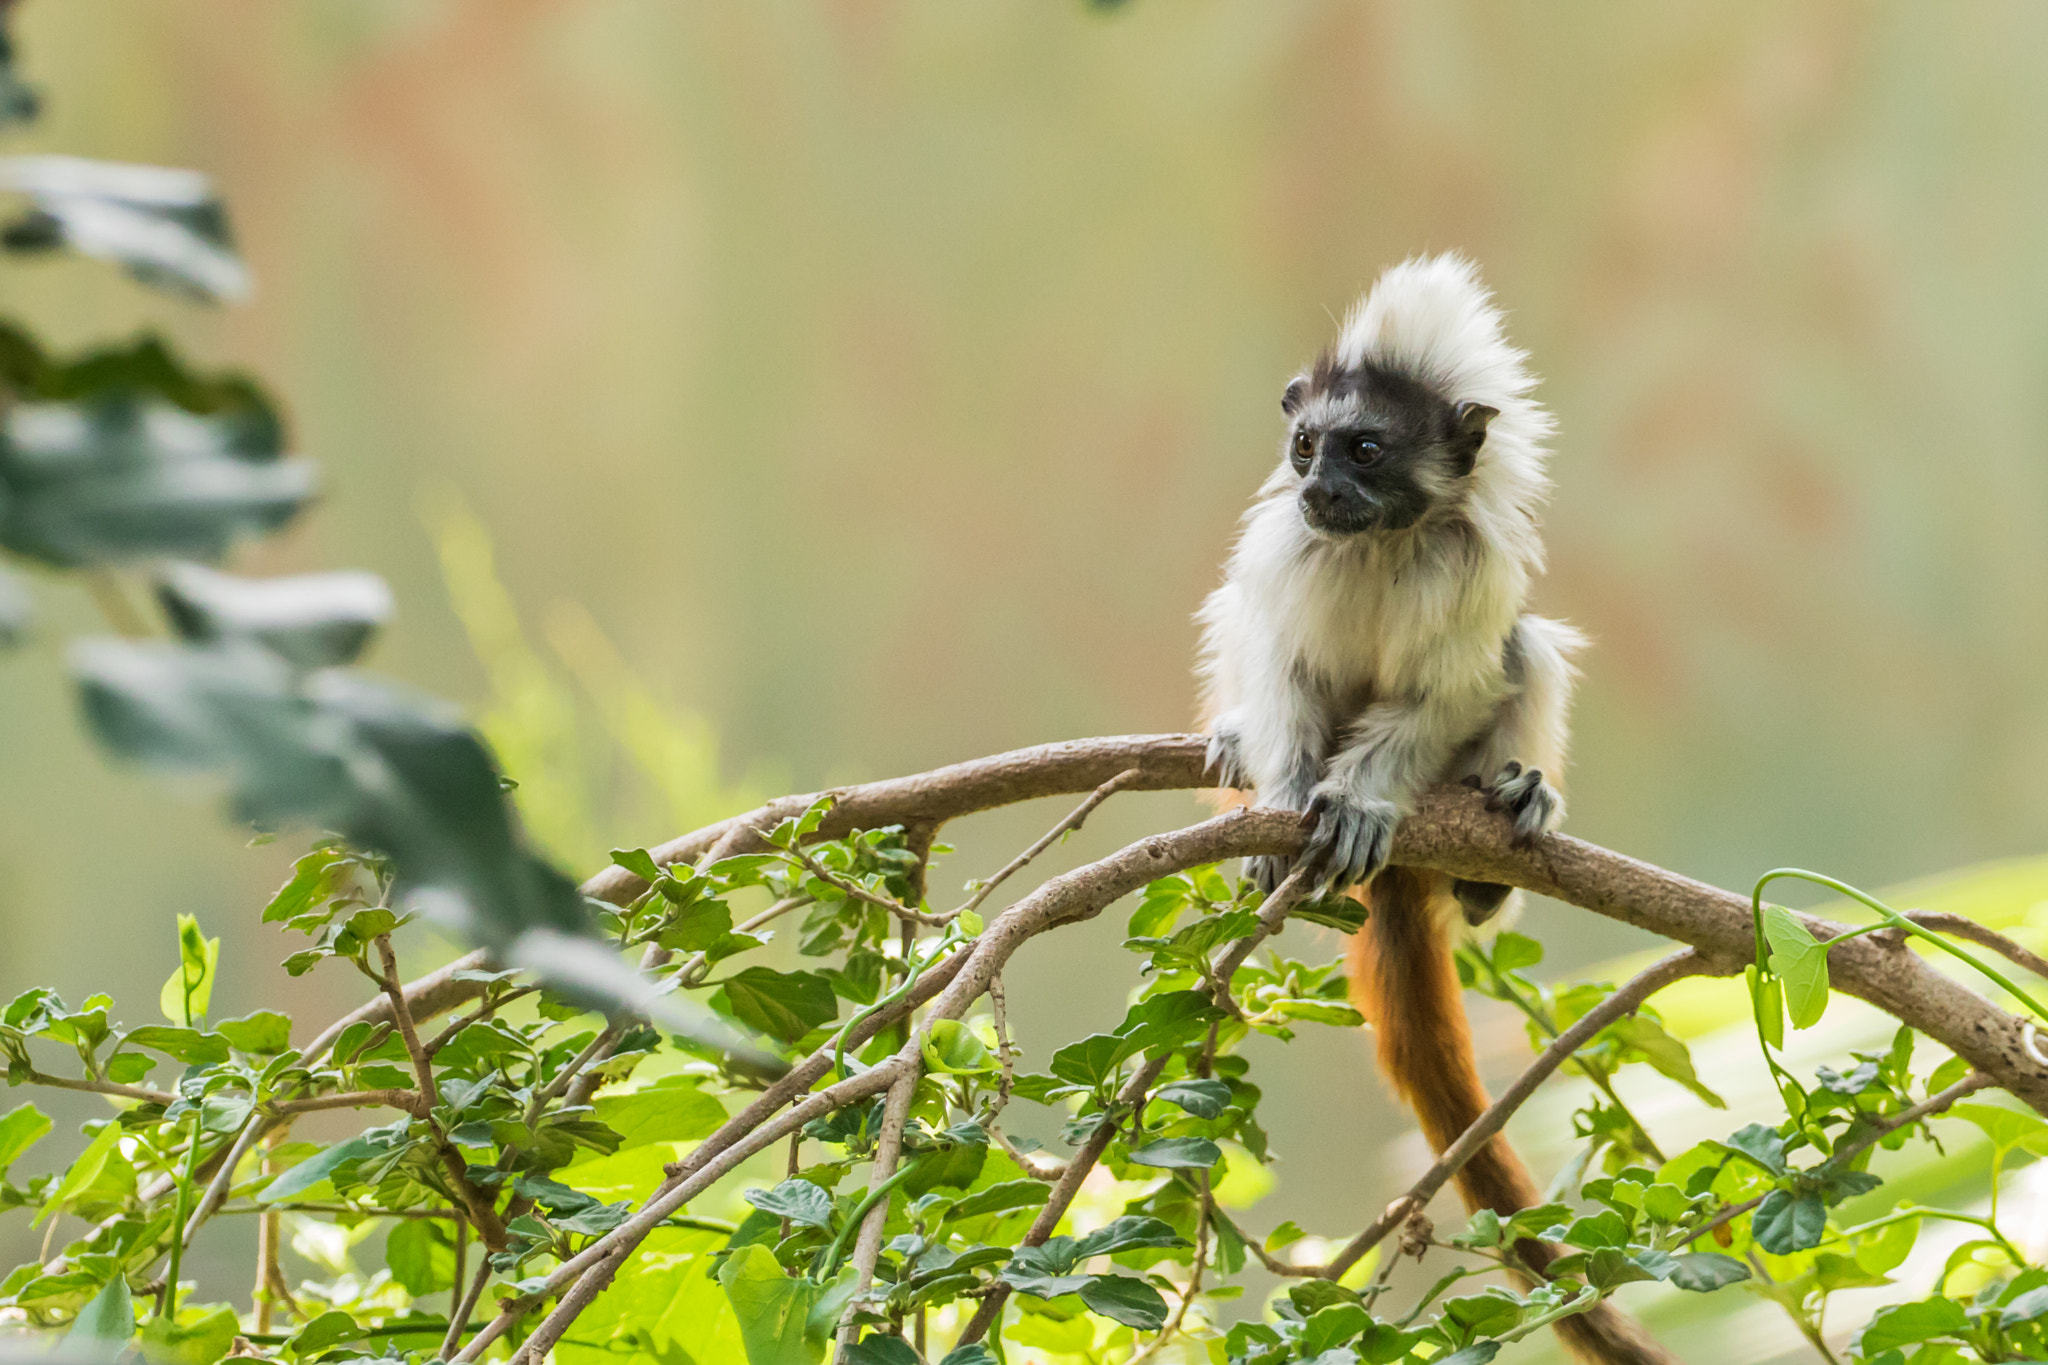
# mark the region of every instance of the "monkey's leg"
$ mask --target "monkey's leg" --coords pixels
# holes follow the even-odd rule
[[[1215,719],[1210,732],[1209,759],[1228,783],[1256,788],[1259,805],[1306,812],[1332,742],[1327,702],[1288,674],[1254,678],[1253,694]],[[1254,856],[1245,860],[1244,875],[1269,894],[1291,869],[1291,859]]]
[[[1579,638],[1566,627],[1531,615],[1520,618],[1504,649],[1504,668],[1514,692],[1500,704],[1486,733],[1468,750],[1463,783],[1488,794],[1488,808],[1507,812],[1513,822],[1517,841],[1527,843],[1563,822],[1565,808],[1560,786],[1567,739],[1567,715],[1574,672],[1568,659]],[[1500,884],[1459,880],[1451,887],[1468,924],[1479,926],[1499,914],[1513,890]]]

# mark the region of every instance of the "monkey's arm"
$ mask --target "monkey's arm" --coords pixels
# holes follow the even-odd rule
[[[1309,808],[1318,821],[1301,856],[1332,887],[1341,888],[1371,876],[1386,863],[1395,827],[1423,789],[1441,779],[1486,714],[1487,699],[1427,692],[1411,699],[1379,702],[1367,708],[1346,734],[1346,746],[1330,760],[1324,779],[1313,788]]]

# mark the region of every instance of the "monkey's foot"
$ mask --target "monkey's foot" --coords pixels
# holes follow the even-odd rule
[[[1243,862],[1243,875],[1255,885],[1265,895],[1270,896],[1291,869],[1291,860],[1285,857],[1261,855],[1246,857]]]
[[[1322,788],[1313,795],[1307,812],[1316,822],[1299,858],[1326,892],[1340,891],[1371,877],[1387,863],[1400,814],[1393,804],[1380,800],[1360,800],[1338,789]]]
[[[1497,915],[1514,889],[1509,885],[1458,879],[1452,882],[1453,895],[1460,904],[1462,915],[1468,925],[1476,928],[1486,923]]]
[[[1474,775],[1466,777],[1464,784],[1487,793],[1487,810],[1507,813],[1513,824],[1515,843],[1525,845],[1554,827],[1563,817],[1563,799],[1556,789],[1546,782],[1540,769],[1523,769],[1519,762],[1509,761],[1488,785]]]
[[[1240,739],[1234,730],[1219,724],[1208,736],[1205,758],[1205,774],[1214,774],[1218,787],[1248,791],[1252,784],[1243,763]]]

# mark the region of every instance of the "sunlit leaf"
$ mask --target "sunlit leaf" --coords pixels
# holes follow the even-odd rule
[[[1816,1024],[1824,1013],[1829,993],[1829,976],[1826,950],[1812,935],[1797,916],[1780,906],[1763,906],[1763,928],[1771,950],[1770,963],[1772,971],[1783,982],[1784,998],[1793,1027],[1803,1029]]]

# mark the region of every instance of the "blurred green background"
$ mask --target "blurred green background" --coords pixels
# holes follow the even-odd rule
[[[331,487],[315,514],[234,566],[255,573],[359,564],[393,580],[402,611],[375,664],[483,712],[540,836],[579,871],[753,795],[894,774],[1030,742],[1189,725],[1194,610],[1276,445],[1279,389],[1375,273],[1412,252],[1458,247],[1482,262],[1560,420],[1542,608],[1591,633],[1571,780],[1574,833],[1723,885],[1793,861],[1869,886],[2048,845],[2048,84],[2048,9],[2026,4],[1737,3],[1710,7],[1204,0],[770,3],[766,0],[28,0],[17,36],[49,113],[12,148],[201,167],[220,178],[260,285],[252,305],[217,313],[152,296],[96,264],[16,264],[0,274],[0,305],[69,345],[158,326],[208,362],[247,367],[278,389]],[[210,932],[251,921],[299,839],[250,850],[209,801],[108,766],[69,720],[61,637],[98,626],[82,591],[49,579],[44,634],[0,666],[0,989],[112,990],[136,1023],[172,962],[172,913],[197,913]],[[1270,1211],[1339,1232],[1385,1202],[1421,1158],[1369,1075],[1366,1040],[1332,1033],[1263,1062],[1283,1161]],[[1010,993],[1027,1048],[1081,1016],[1111,1022],[1133,975],[1116,914],[1018,964]],[[328,1015],[355,1002],[343,979],[283,977],[285,942],[230,934],[223,1006]],[[1059,814],[1050,805],[960,825],[938,889],[990,870]],[[1071,862],[1199,812],[1191,797],[1117,797],[1063,853]],[[1526,920],[1565,969],[1644,945],[1606,921],[1540,906]],[[1486,1017],[1501,1072],[1523,1046],[1508,1021]]]

